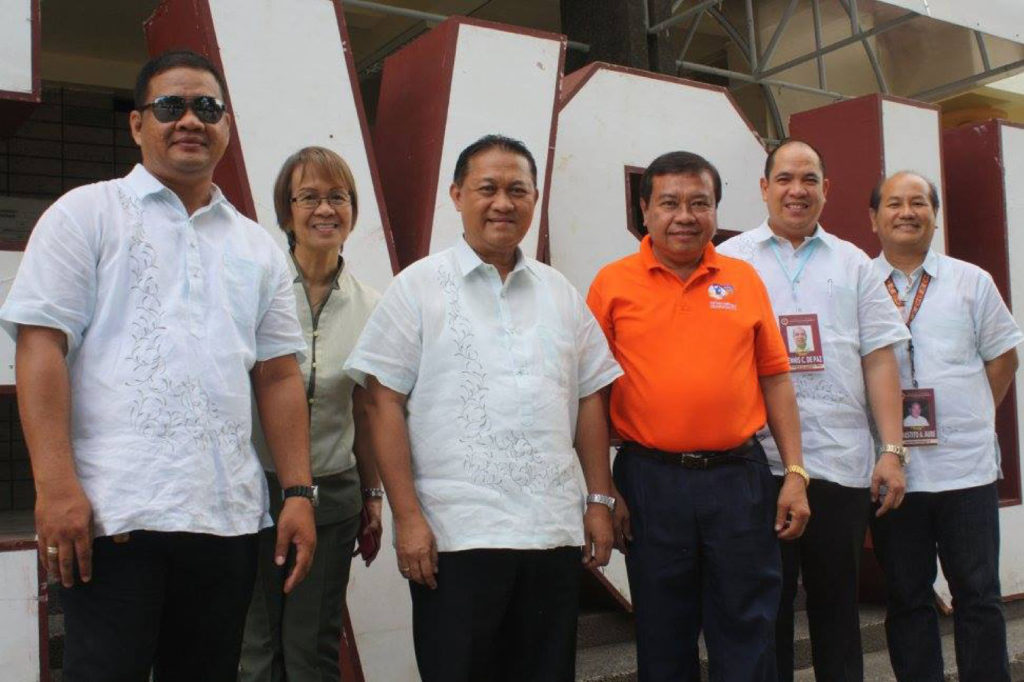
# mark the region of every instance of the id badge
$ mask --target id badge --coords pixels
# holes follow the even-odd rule
[[[905,446],[915,446],[934,445],[938,444],[934,390],[925,388],[903,389],[903,440]]]
[[[819,331],[818,318],[816,314],[795,314],[779,316],[780,330],[786,347],[792,372],[808,372],[824,370],[825,364]]]

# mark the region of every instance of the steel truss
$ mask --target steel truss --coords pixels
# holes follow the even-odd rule
[[[679,12],[684,0],[676,0],[672,8],[673,15],[648,28],[648,35],[654,35],[666,31],[692,17],[683,41],[683,46],[675,65],[680,70],[724,77],[739,81],[732,89],[754,84],[762,87],[776,133],[784,137],[787,130],[779,114],[775,94],[771,88],[785,88],[822,96],[836,101],[851,98],[844,94],[828,89],[824,55],[853,44],[861,43],[880,92],[888,95],[890,91],[870,39],[922,16],[912,10],[868,29],[861,28],[856,0],[836,0],[850,19],[850,36],[828,45],[822,45],[821,0],[809,0],[812,10],[815,46],[814,50],[781,64],[769,66],[784,32],[801,0],[789,0],[764,52],[759,53],[757,47],[757,22],[752,0],[744,0],[747,37],[743,37],[720,10],[724,0],[700,0]],[[748,63],[750,72],[742,72],[714,67],[686,60],[685,56],[701,21],[707,16],[712,17],[726,33]],[[990,78],[1024,68],[1024,59],[997,66],[991,64],[983,33],[975,30],[974,35],[983,68],[980,72],[910,95],[914,100],[933,101]],[[816,62],[818,87],[772,78],[777,74],[812,60]]]
[[[689,20],[676,64],[677,72],[686,71],[727,78],[739,82],[730,89],[754,85],[761,86],[776,135],[784,138],[786,131],[773,88],[789,89],[816,95],[836,101],[850,99],[849,95],[829,89],[824,56],[852,44],[861,43],[880,92],[888,95],[889,88],[870,39],[914,20],[923,15],[910,11],[865,30],[860,24],[857,0],[836,0],[850,20],[850,36],[826,45],[822,45],[821,0],[788,0],[780,19],[763,51],[758,50],[758,25],[753,0],[744,0],[745,18],[745,36],[720,9],[725,0],[695,0],[687,7],[680,9],[688,0],[675,0],[671,8],[671,16],[651,26],[647,0],[641,0],[644,4],[646,29],[649,36],[664,34]],[[701,22],[709,17],[714,20],[736,46],[749,67],[749,72],[718,68],[685,59]],[[984,35],[977,30],[973,32],[983,68],[980,72],[910,95],[914,100],[933,101],[990,78],[1024,68],[1024,59],[997,66],[991,64]],[[800,2],[811,2],[814,31],[814,50],[777,65],[770,66],[781,39]],[[444,15],[420,11],[368,0],[344,0],[343,6],[416,19],[435,24],[449,18]],[[773,77],[777,74],[810,61],[816,62],[817,87]],[[590,49],[588,44],[569,40],[569,49],[587,53]]]

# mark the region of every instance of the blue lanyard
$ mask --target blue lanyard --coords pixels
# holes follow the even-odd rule
[[[793,292],[794,298],[796,298],[796,284],[803,270],[819,242],[817,237],[811,243],[804,247],[804,251],[798,263],[798,267],[794,273],[791,273],[784,263],[780,254],[780,249],[774,237],[769,240],[778,264],[789,281]]]

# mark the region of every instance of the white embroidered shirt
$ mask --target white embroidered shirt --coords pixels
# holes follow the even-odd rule
[[[412,264],[394,279],[370,318],[345,368],[362,385],[370,374],[387,387],[407,396],[407,419],[414,479],[419,501],[441,552],[485,548],[541,549],[582,545],[583,490],[579,464],[573,447],[579,400],[607,386],[622,373],[610,352],[602,332],[577,290],[556,270],[518,253],[516,265],[503,284],[495,267],[484,263],[462,238],[456,246]]]
[[[253,533],[268,524],[266,481],[251,442],[250,381],[248,373],[254,363],[305,350],[285,255],[262,228],[240,214],[215,187],[210,203],[189,216],[180,199],[140,165],[124,178],[80,187],[59,198],[42,216],[33,231],[13,287],[0,313],[0,322],[13,337],[19,324],[52,327],[66,333],[71,391],[71,438],[76,471],[93,508],[96,536],[111,535],[133,530],[182,531],[228,536]]]

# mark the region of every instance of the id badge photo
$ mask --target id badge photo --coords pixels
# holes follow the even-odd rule
[[[779,316],[780,331],[786,347],[790,362],[791,372],[811,372],[824,370],[825,366],[824,355],[819,333],[818,316],[814,314],[792,314]]]
[[[903,389],[903,440],[905,446],[937,445],[937,420],[936,416],[934,390],[925,388]]]

